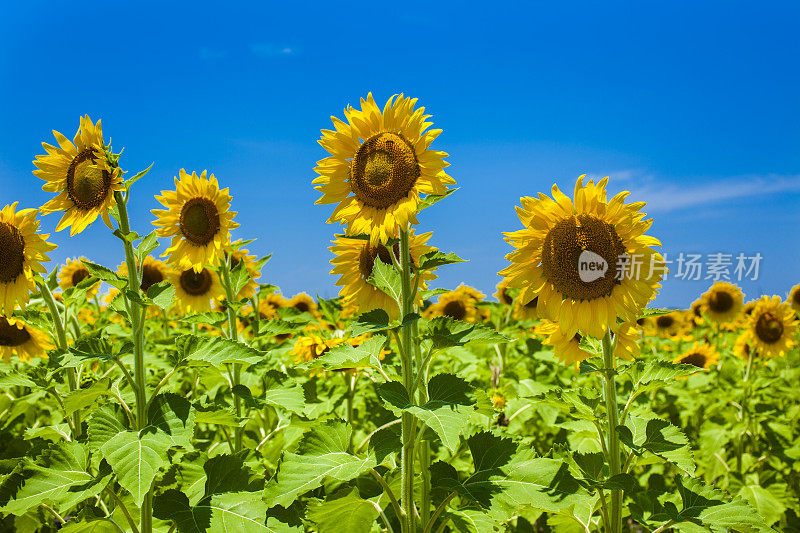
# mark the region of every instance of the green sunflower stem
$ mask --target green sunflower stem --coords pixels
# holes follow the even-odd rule
[[[610,329],[608,329],[602,341],[604,362],[604,394],[606,406],[608,427],[607,431],[608,449],[611,477],[621,473],[620,448],[619,436],[616,430],[618,423],[618,406],[615,381],[616,371],[613,346]],[[622,528],[622,490],[611,490],[611,533],[620,533]]]
[[[238,342],[238,335],[237,312],[233,305],[235,300],[231,279],[230,270],[230,253],[220,261],[220,271],[222,275],[222,282],[226,296],[226,308],[228,320],[228,338]],[[234,452],[241,451],[243,442],[243,432],[241,426],[236,426],[234,434]],[[235,387],[240,384],[241,376],[241,365],[237,363],[233,363],[232,384]],[[234,402],[236,415],[239,420],[242,416],[242,403],[241,399],[238,395],[234,395]]]
[[[146,377],[144,347],[145,307],[130,299],[130,318],[133,330],[134,360],[134,380],[137,386],[136,395],[136,418],[138,429],[142,429],[148,425],[147,407],[148,403],[146,384]],[[140,284],[132,242],[127,239],[123,238],[124,247],[128,277],[128,290],[135,293],[140,292]],[[152,533],[152,509],[153,495],[151,489],[145,495],[140,511],[140,533]],[[126,205],[127,199],[117,190],[114,194],[119,213],[119,231],[126,237],[130,232],[129,218]]]
[[[413,415],[404,411],[401,416],[401,438],[402,442],[401,463],[401,505],[403,514],[401,518],[403,533],[412,533],[416,531],[415,507],[413,497],[415,423]],[[411,280],[411,264],[409,244],[409,231],[403,228],[400,232],[400,245],[402,304],[402,317],[406,316],[411,313],[413,308]],[[412,390],[415,376],[413,370],[412,329],[411,325],[407,325],[402,328],[402,344],[403,348],[401,352],[403,384],[408,392]]]
[[[63,322],[52,293],[46,281],[38,283],[39,288],[42,296],[45,301],[51,316],[51,322],[53,323],[57,336],[57,346],[60,354],[65,354],[68,349],[67,337]],[[80,418],[80,413],[77,411],[72,414],[72,435],[74,439],[80,438],[82,434],[82,430]],[[78,387],[77,378],[77,373],[75,367],[70,367],[66,369],[67,379],[70,392],[76,391]]]

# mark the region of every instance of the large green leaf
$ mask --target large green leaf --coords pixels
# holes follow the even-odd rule
[[[386,337],[379,335],[375,335],[356,347],[348,343],[344,343],[328,350],[321,356],[305,364],[306,368],[312,369],[321,368],[328,370],[335,370],[370,367],[371,368],[381,368],[380,353],[386,341]]]
[[[679,429],[665,420],[631,415],[626,426],[618,426],[617,430],[621,441],[635,453],[640,456],[645,450],[671,462],[687,474],[692,474],[696,470],[691,450],[686,437]]]
[[[265,359],[265,354],[243,343],[218,337],[209,336],[183,335],[176,340],[176,344],[179,348],[181,355],[181,359],[190,363],[211,365],[219,368],[232,363],[237,363],[248,365],[259,363]]]
[[[121,486],[131,493],[136,504],[140,506],[146,493],[150,488],[159,469],[167,464],[167,451],[172,444],[171,440],[165,433],[145,430],[140,434],[134,431],[122,431],[101,446],[101,452],[111,466]]]
[[[233,389],[234,394],[243,398],[248,406],[262,408],[266,406],[283,409],[296,413],[302,413],[305,406],[305,392],[301,385],[295,380],[276,370],[270,370],[265,377],[265,389],[262,396],[253,396],[249,388],[243,385],[236,385]]]
[[[339,494],[334,494],[329,500],[322,502],[318,501],[310,504],[307,511],[307,518],[316,525],[319,533],[336,533],[344,531],[351,533],[369,533],[372,529],[376,518],[380,515],[374,503],[359,496],[357,487],[350,490],[346,490]]]
[[[505,343],[511,340],[494,329],[481,324],[472,324],[456,320],[450,317],[442,316],[430,320],[424,323],[421,329],[421,337],[432,341],[434,350],[466,345],[468,342],[483,343]]]
[[[386,294],[399,304],[402,302],[402,292],[400,275],[394,267],[383,262],[378,255],[374,259],[373,269],[371,275],[367,278],[367,282]]]
[[[179,446],[188,447],[194,432],[195,414],[190,402],[182,396],[172,393],[160,394],[152,399],[148,411],[148,419],[149,425],[164,433],[169,439],[172,446]]]

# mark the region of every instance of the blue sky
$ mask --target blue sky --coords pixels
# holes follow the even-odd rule
[[[261,281],[278,284],[288,295],[302,290],[328,297],[335,295],[327,247],[338,226],[325,224],[332,207],[313,205],[319,194],[311,186],[314,164],[326,154],[315,141],[343,107],[372,91],[379,102],[400,91],[419,98],[443,133],[433,146],[450,153],[451,171],[462,190],[420,216],[420,230],[435,232],[430,243],[471,260],[442,270],[438,286],[453,287],[463,281],[491,294],[509,249],[500,233],[520,228],[513,209],[521,196],[547,191],[554,182],[570,192],[579,174],[611,177],[610,191],[631,190],[631,199],[647,201],[654,223],[650,232],[662,240],[666,253],[762,253],[760,279],[741,283],[747,295],[784,294],[797,282],[800,262],[800,44],[796,29],[800,3],[712,2],[565,3],[557,2],[311,4],[258,2],[249,6],[217,3],[114,2],[93,10],[65,2],[21,2],[4,5],[0,24],[0,206],[18,200],[26,207],[40,206],[49,196],[30,172],[41,141],[52,142],[51,128],[72,136],[82,113],[101,119],[115,149],[125,147],[122,166],[135,172],[155,160],[153,171],[136,186],[130,208],[135,230],[149,232],[154,194],[170,186],[179,168],[211,171],[231,190],[241,226],[234,236],[259,239],[250,247],[259,254],[274,253]],[[56,234],[56,260],[82,254],[110,266],[122,261],[119,243],[100,222],[78,237]],[[669,279],[656,303],[666,306],[687,306],[710,282]],[[53,232],[59,217],[44,216],[43,228]]]

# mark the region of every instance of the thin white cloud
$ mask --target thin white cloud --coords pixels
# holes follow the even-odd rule
[[[253,54],[259,57],[266,58],[264,57],[285,56],[295,55],[298,51],[295,47],[285,46],[281,46],[270,43],[253,43],[250,47]]]

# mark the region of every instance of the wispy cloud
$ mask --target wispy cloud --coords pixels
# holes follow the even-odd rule
[[[275,45],[271,43],[253,43],[250,47],[253,54],[259,57],[266,58],[264,57],[286,56],[298,54],[298,50],[296,47]]]
[[[202,60],[215,60],[222,59],[226,58],[228,54],[226,50],[211,47],[203,46],[198,49],[198,57]]]

